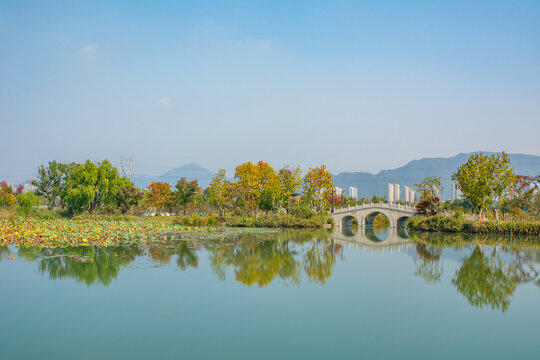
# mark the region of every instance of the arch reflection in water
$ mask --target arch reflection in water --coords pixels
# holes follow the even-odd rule
[[[386,251],[387,250],[391,251],[394,249],[399,251],[413,247],[413,244],[409,238],[407,229],[394,228],[388,227],[343,227],[339,228],[335,228],[332,234],[332,238],[337,244],[341,244],[349,247],[353,246],[357,248]]]

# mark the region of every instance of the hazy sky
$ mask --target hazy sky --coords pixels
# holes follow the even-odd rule
[[[117,165],[121,156],[133,156],[136,174],[155,174],[192,161],[212,170],[222,167],[230,170],[242,162],[264,160],[277,167],[287,164],[305,167],[324,163],[334,172],[345,170],[372,171],[400,166],[411,160],[479,150],[540,154],[540,1],[478,1],[204,1],[12,1],[0,0],[0,179],[24,180],[33,174],[37,166],[50,160],[73,161],[109,159]]]

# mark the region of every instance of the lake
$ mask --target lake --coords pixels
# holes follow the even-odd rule
[[[406,230],[383,229],[320,231],[291,231],[245,233],[217,240],[185,239],[166,236],[160,242],[146,246],[97,248],[85,247],[57,249],[0,247],[0,292],[1,296],[0,355],[1,359],[152,359],[171,358],[194,359],[462,359],[466,358],[495,359],[536,358],[540,352],[540,249],[471,245],[442,248],[413,242]],[[424,239],[456,235],[422,234]]]

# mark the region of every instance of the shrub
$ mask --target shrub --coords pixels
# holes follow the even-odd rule
[[[458,210],[455,210],[454,213],[453,217],[456,219],[460,220],[465,218],[465,217],[462,211]]]
[[[19,212],[27,218],[31,214],[36,212],[38,207],[41,202],[39,198],[32,192],[27,192],[29,193],[24,193],[17,196],[17,208]]]

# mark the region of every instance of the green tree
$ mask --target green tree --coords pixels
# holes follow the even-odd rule
[[[498,208],[502,197],[510,188],[515,177],[514,173],[510,166],[510,160],[507,154],[503,152],[500,154],[494,154],[489,156],[479,153],[471,155],[466,163],[462,164],[452,176],[453,180],[458,182],[459,187],[463,193],[473,204],[476,211],[482,216],[483,210],[495,206],[498,216]]]
[[[84,211],[94,211],[103,205],[114,205],[118,191],[123,187],[127,185],[134,186],[129,179],[120,177],[117,169],[111,165],[108,160],[95,164],[89,160],[82,164],[76,164],[72,169],[67,182],[67,192],[66,201],[71,212],[76,213]]]
[[[433,197],[435,196],[440,197],[439,193],[442,193],[443,189],[441,183],[441,177],[427,177],[423,179],[423,181],[414,185],[421,198]]]
[[[301,169],[298,167],[292,167],[286,166],[278,172],[278,176],[280,185],[279,198],[279,207],[284,207],[288,214],[290,210],[289,205],[290,204],[289,199],[294,196],[298,196],[302,183],[302,178]]]
[[[22,193],[17,196],[17,208],[19,212],[25,216],[25,218],[28,218],[28,215],[37,210],[37,209],[41,203],[39,198],[32,192],[28,192],[26,193]]]
[[[387,201],[384,197],[380,197],[375,194],[374,194],[371,199],[370,201],[373,203],[387,203]],[[343,204],[344,206],[346,205],[344,204]]]
[[[65,164],[54,161],[50,161],[47,166],[41,165],[38,169],[38,175],[37,179],[32,180],[32,184],[36,187],[35,194],[46,199],[49,209],[53,209],[57,203],[57,199],[65,197],[67,188],[66,187],[67,180],[74,164]]]
[[[187,209],[188,204],[193,200],[194,195],[199,192],[198,180],[188,181],[183,177],[177,182],[176,187],[176,191],[174,192],[175,202],[182,207],[184,211],[184,215],[186,215]]]
[[[224,213],[231,205],[231,188],[232,184],[226,179],[226,171],[223,169],[219,169],[216,174],[212,179],[209,186],[206,190],[206,196],[211,205],[217,207],[220,213],[220,217],[223,217]]]

